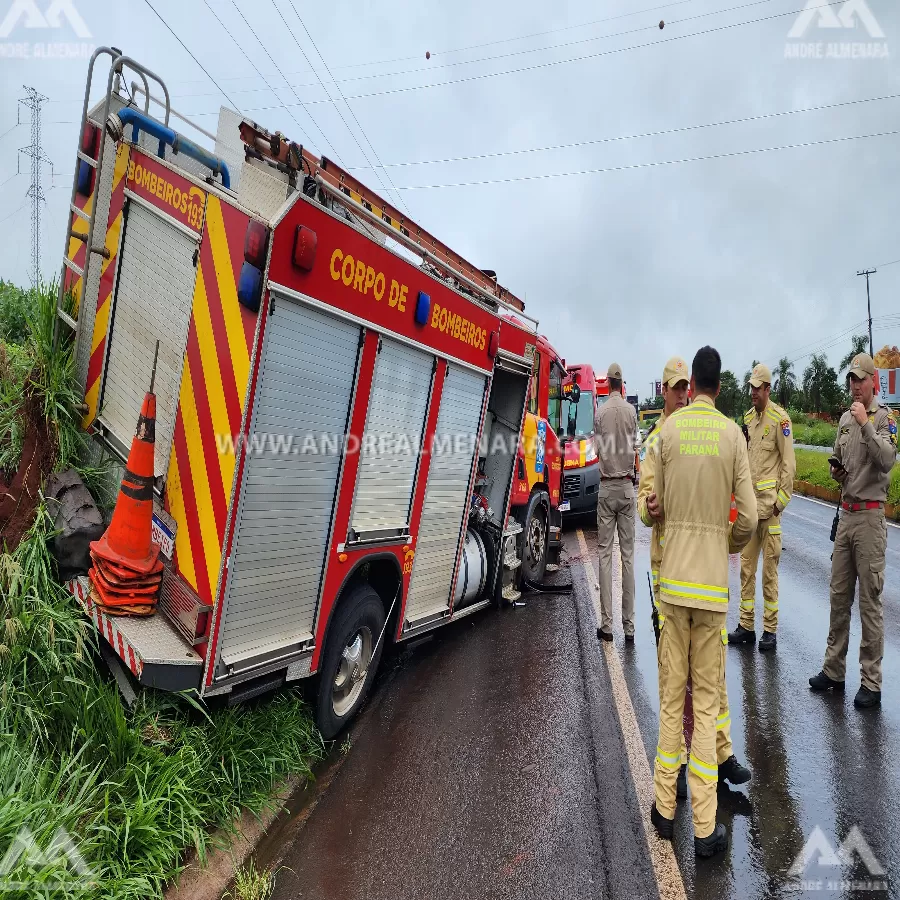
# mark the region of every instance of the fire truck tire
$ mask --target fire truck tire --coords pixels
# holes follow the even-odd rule
[[[342,600],[329,634],[323,656],[316,698],[316,721],[323,738],[330,741],[352,720],[364,702],[376,674],[383,646],[383,638],[379,641],[385,622],[384,607],[376,591],[368,584],[355,586]]]
[[[539,490],[531,496],[521,521],[524,529],[521,536],[520,554],[522,575],[527,580],[538,583],[543,581],[547,565],[549,545],[549,523],[548,519],[549,499],[545,492]]]

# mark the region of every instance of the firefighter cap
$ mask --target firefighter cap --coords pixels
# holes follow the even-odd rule
[[[759,387],[763,384],[772,384],[772,377],[770,369],[764,363],[759,363],[753,368],[749,382],[754,387]]]
[[[608,369],[607,376],[608,378],[612,378],[620,380],[622,379],[622,371],[621,366],[617,363],[611,363]]]
[[[873,359],[867,353],[859,353],[853,359],[849,371],[849,375],[854,375],[861,379],[868,375],[874,376],[876,371]]]
[[[671,387],[682,381],[689,382],[688,366],[684,359],[676,356],[669,359],[665,366],[663,374],[663,383]]]

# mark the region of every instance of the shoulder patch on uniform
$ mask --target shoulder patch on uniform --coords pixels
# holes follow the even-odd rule
[[[850,426],[843,426],[840,428],[840,432],[843,436],[843,434],[849,434],[850,430]]]
[[[897,423],[893,415],[889,413],[888,417],[889,429],[891,443],[896,446],[898,442],[898,428]]]
[[[744,415],[744,421],[745,423],[749,423],[754,417],[754,413],[752,410],[747,412]]]
[[[789,419],[786,417],[781,420],[780,425],[782,432],[785,437],[789,437],[791,433],[791,424]]]

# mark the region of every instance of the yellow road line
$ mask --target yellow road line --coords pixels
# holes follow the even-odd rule
[[[661,900],[687,900],[683,881],[671,843],[658,838],[649,818],[654,796],[653,778],[617,650],[611,642],[600,641],[608,667],[614,700],[623,736],[628,761],[638,801],[647,844]],[[577,535],[598,624],[599,620],[600,600],[596,574],[582,529],[578,529]],[[619,556],[613,553],[614,560]]]

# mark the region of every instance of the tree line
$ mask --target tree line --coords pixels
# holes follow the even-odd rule
[[[838,371],[845,373],[856,354],[868,351],[868,336],[855,334],[851,339],[851,349],[841,361],[837,370],[830,365],[824,353],[812,354],[808,363],[799,375],[795,369],[793,361],[783,356],[772,370],[772,399],[781,407],[818,415],[825,414],[837,419],[851,404],[845,381],[839,380]],[[720,411],[732,418],[738,418],[751,407],[749,377],[758,360],[754,360],[740,382],[732,370],[723,370],[721,377],[721,388],[716,404]],[[641,409],[654,409],[663,407],[662,398],[655,398],[642,404]]]

